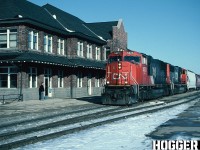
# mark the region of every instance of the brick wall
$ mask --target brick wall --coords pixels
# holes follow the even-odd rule
[[[109,47],[111,52],[113,51],[117,51],[121,49],[127,49],[127,33],[124,28],[123,22],[121,20],[118,22],[118,26],[113,26],[113,31],[112,29],[113,34],[113,38],[108,40],[107,41],[107,45],[103,46],[105,47]]]
[[[114,26],[113,29],[113,41],[114,49],[119,49],[117,48],[122,49],[126,49],[127,47],[127,34],[124,29],[124,26],[122,21],[119,21],[118,24],[118,26]]]
[[[21,24],[18,28],[18,48],[21,50],[28,50],[28,31],[26,26],[22,25]]]
[[[67,48],[68,52],[67,50],[67,56],[72,57],[77,56],[77,45],[78,39],[76,38],[68,38],[67,41]]]
[[[23,63],[21,64],[15,64],[15,65],[19,67],[19,71],[17,75],[17,89],[4,89],[5,94],[19,94],[21,87],[22,83],[22,91],[25,100],[34,99],[38,99],[39,97],[38,89],[42,82],[44,82],[44,68],[48,68],[52,69],[52,92],[54,98],[60,98],[81,97],[88,96],[88,89],[87,85],[88,79],[88,73],[91,72],[92,84],[92,94],[99,95],[99,90],[100,88],[96,88],[95,85],[96,71],[98,71],[94,69],[80,68],[75,68],[49,65],[33,63]],[[28,51],[28,31],[38,31],[38,50],[32,50],[39,52],[44,53],[44,36],[45,32],[38,28],[34,28],[22,25],[18,26],[12,27],[9,28],[18,28],[18,49],[24,51]],[[79,39],[75,38],[65,38],[65,55],[72,57],[77,56],[77,43]],[[29,88],[29,81],[29,77],[28,73],[29,67],[37,67],[37,88]],[[57,53],[57,38],[63,38],[50,32],[46,34],[52,35],[53,55]],[[88,41],[84,41],[84,56],[86,59],[87,53],[87,43],[92,44],[92,52],[93,58],[95,61],[96,51],[96,44],[87,42]],[[58,88],[58,70],[64,70],[64,88]],[[82,71],[84,76],[83,79],[83,88],[77,88],[77,71]],[[0,66],[8,66],[13,64],[3,64]],[[102,70],[100,71],[103,75],[106,72]],[[101,50],[103,48],[100,46]],[[103,56],[103,53],[100,55]],[[7,28],[9,27],[4,27]]]

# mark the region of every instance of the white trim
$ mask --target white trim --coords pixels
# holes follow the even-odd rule
[[[11,73],[10,69],[11,71],[11,67],[12,68],[18,69],[16,67],[8,66],[3,66],[5,67],[0,67],[1,68],[7,68],[7,72],[5,73],[0,73],[1,74],[7,75],[7,87],[0,87],[0,89],[5,88],[11,88],[10,86],[11,84],[10,80],[10,76],[11,74],[15,74],[17,76],[18,73],[17,72],[15,73]],[[13,88],[17,88],[17,84],[16,82],[16,87],[12,87],[12,90]],[[17,78],[16,81],[17,83]]]
[[[82,41],[78,41],[77,44],[77,56],[83,57],[83,42]]]
[[[13,28],[14,29],[0,29],[3,30],[7,31],[4,33],[0,33],[0,35],[6,35],[7,39],[6,37],[6,47],[4,47],[0,48],[0,49],[9,48],[16,48],[17,46],[17,29]],[[16,47],[10,47],[10,41],[11,43],[10,38],[11,34],[15,34],[16,36],[16,41],[15,39],[16,44]],[[16,32],[10,32],[10,30],[16,30]],[[14,41],[13,39],[12,41]]]
[[[98,47],[96,47],[96,60],[100,60],[100,48]]]
[[[82,78],[82,72],[78,72],[77,77],[77,88],[82,88],[82,80],[83,76]]]
[[[65,45],[65,43],[64,39],[58,38],[57,43],[57,53],[61,55],[64,55],[65,47],[64,43]],[[61,48],[61,44],[63,43],[63,48]]]
[[[33,31],[29,31],[28,34],[28,48],[31,49],[38,50],[38,32]],[[34,49],[34,43],[35,45],[34,41],[34,37],[36,33],[36,46]],[[31,36],[30,39],[31,37],[30,41],[29,40],[29,34]],[[30,48],[29,46],[29,42],[30,42]]]
[[[124,20],[120,19],[119,20],[117,25],[118,29],[120,28],[123,21]]]
[[[93,59],[92,58],[92,45],[91,44],[87,44],[87,58]]]
[[[46,40],[46,45],[44,45],[44,50],[45,50],[45,52],[47,52],[47,53],[52,53],[52,47],[54,46],[52,45],[52,36],[47,34],[44,35],[44,40]],[[50,38],[50,41],[51,43],[50,43],[51,45],[50,45],[50,50],[49,50],[49,38]],[[45,41],[44,42],[45,42]]]
[[[9,37],[10,33],[10,31],[11,30],[7,29],[7,48],[10,48],[10,42],[9,44],[10,35]]]
[[[28,48],[33,49],[33,31],[29,31],[28,34]],[[30,42],[29,40],[30,37]]]
[[[106,60],[107,48],[104,48],[104,60]]]
[[[107,40],[103,39],[104,38],[98,35],[89,28],[84,24],[81,24],[91,32],[94,34],[100,39],[104,41],[105,41]]]
[[[100,87],[100,79],[99,78],[95,78],[95,87]]]
[[[29,86],[29,88],[33,88],[37,88],[37,69],[36,67],[29,67],[29,71],[28,75],[30,75]],[[36,84],[35,87],[33,87],[32,82],[33,84],[33,75],[35,75],[36,77],[36,81],[35,79]],[[34,68],[36,72],[34,73],[33,74],[33,70]]]
[[[60,45],[60,39],[58,39],[57,42],[57,53],[60,54],[60,48],[61,50]]]
[[[63,74],[64,74],[62,70],[58,70],[58,88],[63,88],[64,86],[64,79]],[[61,86],[60,83],[60,78],[62,80],[61,82]]]

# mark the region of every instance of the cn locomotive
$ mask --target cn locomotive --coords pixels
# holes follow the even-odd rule
[[[191,71],[185,69],[177,66],[174,66],[170,64],[157,59],[155,59],[151,56],[141,53],[134,51],[128,50],[119,51],[113,52],[108,56],[108,61],[106,67],[106,82],[102,96],[102,103],[110,105],[131,105],[137,102],[169,95],[171,95],[185,92],[189,90],[196,89],[200,87],[200,76]]]

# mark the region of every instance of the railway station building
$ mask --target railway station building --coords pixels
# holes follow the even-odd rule
[[[0,95],[7,95],[18,94],[22,96],[24,100],[39,99],[39,94],[38,89],[42,82],[44,83],[45,91],[45,96],[49,98],[76,98],[101,95],[104,83],[105,75],[105,68],[107,56],[111,51],[113,51],[127,48],[127,37],[122,20],[105,22],[101,22],[87,23],[77,17],[49,4],[43,6],[39,6],[25,0],[0,0],[0,83]]]

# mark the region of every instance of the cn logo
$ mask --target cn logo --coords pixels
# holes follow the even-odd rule
[[[127,79],[127,73],[113,73],[113,79]]]

